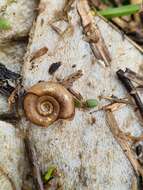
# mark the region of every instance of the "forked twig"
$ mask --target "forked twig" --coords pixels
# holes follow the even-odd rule
[[[32,171],[32,175],[35,187],[35,190],[44,190],[43,181],[42,182],[40,167],[39,167],[37,155],[35,147],[31,141],[30,140],[28,136],[27,135],[24,139],[24,142],[27,155],[30,166]]]
[[[79,0],[77,5],[77,9],[79,14],[81,18],[83,29],[86,36],[89,42],[93,53],[96,59],[104,61],[104,62],[106,66],[110,65],[111,59],[111,57],[107,47],[96,24],[95,25],[93,17],[90,11],[90,6],[89,8],[88,1],[86,0]]]
[[[107,112],[106,110],[106,116],[109,127],[113,135],[121,147],[127,157],[132,165],[134,170],[139,177],[141,175],[143,178],[143,169],[140,164],[138,160],[137,160],[133,151],[131,147],[131,145],[129,145],[127,137],[124,133],[120,130],[115,118],[113,112],[112,112],[108,110]]]
[[[136,93],[136,89],[132,83],[130,79],[126,78],[125,73],[124,71],[120,69],[120,70],[117,71],[118,78],[119,78],[129,93],[134,99],[137,106],[138,106],[141,116],[143,117],[143,104],[137,92]],[[135,93],[132,93],[133,92]]]
[[[136,105],[130,101],[126,98],[119,98],[112,96],[111,97],[107,96],[100,96],[100,98],[108,100],[112,102],[119,103],[128,104],[134,106]]]

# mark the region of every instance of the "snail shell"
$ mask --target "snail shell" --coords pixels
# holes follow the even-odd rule
[[[58,119],[70,119],[74,116],[75,110],[74,101],[72,96],[68,90],[63,86],[55,82],[49,82],[51,81],[47,82],[41,82],[33,86],[28,90],[26,95],[24,99],[24,110],[27,117],[31,122],[35,124],[40,126],[47,127],[51,124]]]

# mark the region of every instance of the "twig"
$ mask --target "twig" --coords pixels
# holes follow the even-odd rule
[[[67,88],[69,92],[73,95],[74,98],[81,102],[83,101],[83,99],[82,95],[78,92],[71,88]]]
[[[109,104],[104,107],[105,112],[107,110],[115,111],[120,108],[126,105],[123,103],[119,103],[115,102],[110,104]]]
[[[75,0],[66,0],[65,5],[63,9],[63,12],[67,13],[70,9],[72,4],[73,4]]]
[[[141,142],[139,141],[143,141],[143,134],[137,137],[133,136],[132,135],[128,133],[128,134],[125,135],[130,139],[128,140],[130,140],[134,143]]]
[[[125,74],[124,74],[126,78],[130,79],[130,80],[135,82],[136,83],[141,86],[143,86],[143,76],[138,74],[138,73],[135,72],[128,68],[126,68]]]
[[[53,30],[60,36],[62,36],[62,30],[56,26],[52,23],[50,25]]]
[[[67,88],[68,88],[72,87],[73,83],[77,80],[83,76],[82,70],[79,70],[66,77],[61,81],[60,82],[61,84]]]
[[[112,102],[119,103],[127,104],[135,106],[135,104],[131,102],[126,98],[121,98],[123,99],[115,97],[111,96],[112,97],[104,96],[99,96],[103,99],[104,99],[108,100]]]
[[[35,190],[44,190],[43,181],[42,183],[41,173],[38,162],[36,150],[33,144],[30,140],[28,136],[27,135],[24,139],[25,148],[27,153],[27,155],[30,165],[32,172],[33,181],[35,186]]]
[[[100,111],[106,111],[107,110],[114,111],[124,106],[126,104],[122,103],[115,102],[108,104],[101,107],[96,110],[95,110],[91,112],[89,113],[92,114],[93,114]]]
[[[82,24],[84,31],[84,32],[90,43],[91,48],[94,55],[96,59],[104,61],[104,62],[106,66],[110,65],[111,59],[111,57],[107,47],[106,46],[103,38],[102,37],[100,32],[97,26],[94,22],[93,16],[92,15],[90,11],[90,8],[88,4],[87,0],[79,0],[78,4],[77,5],[77,9],[79,14],[81,18]]]
[[[61,11],[59,11],[55,12],[55,18],[51,20],[51,23],[54,23],[60,20],[64,20],[68,22],[69,22],[68,13],[70,11],[71,7],[75,0],[65,0],[65,2],[64,6]]]
[[[141,175],[143,178],[143,169],[140,164],[138,160],[136,159],[133,151],[132,150],[131,145],[126,141],[128,140],[126,136],[119,128],[115,118],[113,112],[109,111],[106,111],[107,122],[108,122],[110,129],[113,135],[123,150],[125,154],[129,160],[132,165],[134,169],[134,170],[139,177]]]
[[[143,118],[143,105],[141,100],[137,92],[136,93],[136,88],[135,88],[130,80],[131,79],[126,78],[124,72],[125,71],[119,70],[117,72],[118,77],[121,81],[129,93],[134,99],[139,109],[141,115]],[[134,93],[131,92],[134,91]]]
[[[79,70],[66,77],[64,79],[59,82],[60,83],[67,88],[70,93],[77,99],[80,101],[84,99],[83,98],[81,94],[72,89],[73,83],[77,80],[83,76],[82,70]]]

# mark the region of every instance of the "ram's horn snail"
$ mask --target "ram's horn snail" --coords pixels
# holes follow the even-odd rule
[[[75,110],[74,102],[73,97],[70,93],[65,87],[58,83],[49,81],[50,82],[41,82],[31,87],[27,92],[24,99],[24,110],[27,117],[31,122],[35,124],[43,127],[47,127],[55,121],[59,119],[70,119],[74,116]]]

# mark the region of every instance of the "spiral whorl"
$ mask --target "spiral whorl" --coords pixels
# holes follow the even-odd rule
[[[73,117],[75,110],[73,98],[69,91],[66,88],[59,84],[55,82],[40,82],[29,89],[24,99],[24,107],[25,113],[28,119],[33,123],[40,126],[46,127],[48,126],[58,119],[69,119]]]

